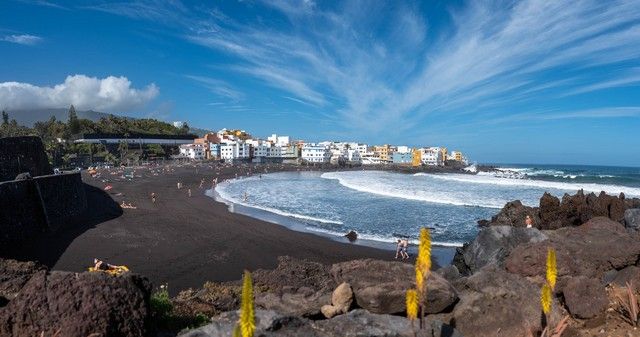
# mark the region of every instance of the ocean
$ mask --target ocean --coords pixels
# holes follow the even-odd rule
[[[453,173],[439,174],[406,174],[384,171],[302,172],[282,172],[229,180],[218,185],[215,190],[218,198],[242,209],[244,213],[269,221],[284,224],[294,229],[312,232],[340,239],[350,230],[356,231],[364,244],[383,245],[393,247],[392,243],[398,238],[405,237],[415,244],[420,227],[430,227],[434,246],[457,247],[474,238],[478,231],[477,220],[492,218],[507,202],[517,199],[530,206],[537,206],[543,193],[547,192],[560,197],[566,193],[574,194],[580,189],[597,193],[601,191],[617,195],[622,192],[628,197],[640,197],[640,168],[552,165],[495,165],[498,169],[491,172],[480,172],[474,175]]]

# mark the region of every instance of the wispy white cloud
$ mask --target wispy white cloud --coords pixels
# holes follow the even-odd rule
[[[32,46],[37,44],[43,41],[43,38],[42,38],[38,36],[27,34],[10,34],[12,35],[7,35],[0,37],[0,41],[2,41],[14,43],[23,45]]]
[[[222,80],[204,76],[190,75],[185,75],[185,77],[195,81],[203,85],[213,93],[219,96],[227,98],[232,100],[237,101],[244,98],[244,94],[234,88],[228,83]]]
[[[6,82],[0,83],[0,103],[4,109],[23,109],[38,108],[67,107],[71,104],[80,109],[91,109],[109,112],[127,112],[143,106],[155,98],[160,91],[153,83],[142,89],[133,88],[130,81],[125,77],[109,76],[101,79],[84,75],[74,75],[67,77],[63,83],[52,86],[37,86],[32,84],[19,82]]]
[[[511,111],[523,111],[522,103],[554,105],[562,96],[636,84],[639,78],[624,71],[639,66],[640,53],[640,7],[637,0],[584,1],[572,2],[527,0],[519,1],[470,1],[449,11],[450,16],[444,20],[447,24],[432,32],[425,14],[417,9],[421,5],[407,2],[349,1],[331,5],[282,0],[257,2],[282,16],[233,19],[218,9],[190,10],[175,4],[168,6],[143,2],[118,14],[152,20],[169,8],[172,16],[179,15],[183,28],[180,33],[187,40],[234,58],[233,65],[225,68],[241,76],[252,77],[284,92],[283,97],[308,103],[309,107],[336,116],[346,125],[367,132],[401,131],[414,128],[433,116],[444,116],[445,126],[453,128],[457,120],[476,113],[498,121]],[[566,113],[564,118],[620,117],[630,113],[626,108],[610,107],[607,113]],[[151,15],[144,15],[137,12],[151,5]],[[110,12],[117,13],[122,9],[111,6]],[[536,113],[534,108],[525,108],[531,115]]]

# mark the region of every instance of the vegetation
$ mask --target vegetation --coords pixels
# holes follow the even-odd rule
[[[418,307],[420,312],[420,328],[423,328],[425,311],[426,299],[427,292],[426,281],[430,272],[431,266],[431,239],[429,230],[426,228],[422,228],[420,232],[420,239],[417,258],[415,266],[416,278],[416,289],[408,290],[406,295],[407,315],[412,322],[418,317]]]
[[[541,336],[544,337],[560,337],[568,325],[568,320],[569,316],[566,316],[560,321],[555,326],[551,320],[551,312],[553,300],[553,291],[555,288],[557,277],[557,273],[556,254],[553,248],[549,247],[548,250],[546,265],[546,273],[545,282],[541,289],[541,296],[540,300],[543,313],[546,320],[546,325],[543,330]]]
[[[240,318],[233,334],[234,337],[253,337],[255,330],[254,296],[253,291],[253,287],[251,273],[245,270],[243,278],[242,296],[241,301]]]
[[[616,293],[616,297],[619,303],[618,313],[619,312],[621,313],[623,318],[633,326],[637,327],[640,320],[640,314],[638,306],[638,299],[636,294],[634,290],[635,288],[632,283],[627,282],[625,288],[625,295],[627,295],[623,297]]]
[[[2,120],[0,124],[0,137],[31,136],[41,137],[50,161],[55,167],[77,165],[81,158],[86,158],[93,163],[95,158],[108,163],[115,164],[124,162],[128,159],[138,160],[142,158],[155,157],[165,157],[171,153],[161,145],[150,145],[135,151],[130,151],[126,143],[111,147],[100,144],[75,144],[71,140],[81,134],[97,133],[104,134],[118,134],[126,136],[136,134],[185,135],[189,133],[189,128],[186,124],[178,129],[171,124],[151,119],[135,119],[113,116],[104,117],[95,122],[87,119],[78,118],[74,105],[69,107],[69,115],[67,123],[52,117],[46,121],[36,122],[31,128],[17,124],[16,119],[11,119],[7,112],[2,111]]]
[[[151,295],[150,302],[152,320],[154,328],[158,331],[168,331],[175,332],[180,331],[186,328],[191,329],[199,327],[208,323],[210,320],[207,316],[200,314],[185,316],[174,313],[174,307],[168,291],[168,285],[161,285],[159,289]]]

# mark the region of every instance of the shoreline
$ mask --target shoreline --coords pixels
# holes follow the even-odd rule
[[[351,242],[344,235],[340,236],[328,233],[308,229],[305,224],[285,215],[281,215],[270,211],[261,209],[247,205],[240,204],[224,198],[214,189],[209,189],[206,193],[213,201],[226,204],[229,212],[245,215],[260,220],[282,226],[294,231],[310,234],[345,244],[362,246],[389,251],[390,252],[395,252],[395,241],[384,242],[376,240],[371,240],[358,237],[355,241]],[[456,249],[462,246],[456,246],[432,244],[432,255],[435,259],[440,267],[450,265],[453,261]],[[417,253],[417,245],[411,243],[408,248],[409,254],[414,257]]]

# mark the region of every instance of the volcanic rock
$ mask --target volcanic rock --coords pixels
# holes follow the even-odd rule
[[[145,336],[150,314],[149,300],[151,287],[146,278],[133,274],[127,274],[120,276],[112,276],[102,273],[82,273],[38,271],[24,286],[17,296],[4,307],[0,309],[0,336],[90,336]]]
[[[406,291],[414,287],[415,271],[412,265],[400,262],[369,259],[363,259],[334,264],[331,268],[331,274],[337,283],[348,282],[352,287],[357,305],[373,313],[395,314],[404,312],[406,308]],[[458,299],[457,293],[450,283],[436,273],[430,273],[427,283],[426,313],[438,313],[449,309]]]
[[[535,276],[544,275],[546,268],[546,259],[548,247],[553,247],[556,251],[558,271],[558,276],[584,276],[600,279],[611,269],[621,269],[631,265],[635,265],[640,255],[640,240],[635,236],[628,233],[621,224],[604,217],[597,217],[580,226],[563,228],[548,233],[549,241],[525,243],[514,248],[504,262],[505,269],[510,272],[524,276]]]
[[[525,206],[521,202],[520,200],[516,200],[507,203],[498,214],[492,217],[490,224],[492,226],[503,226],[526,227],[525,220],[527,215],[531,216],[535,227],[540,223],[540,219],[538,215],[538,208]]]
[[[0,259],[0,298],[5,298],[7,302],[17,296],[19,292],[34,274],[40,271],[46,270],[47,268],[34,262],[22,262],[10,259]]]
[[[471,276],[455,282],[456,287],[460,292],[460,300],[453,311],[452,323],[459,332],[466,336],[499,336],[510,337],[527,336],[524,329],[528,328],[532,331],[540,331],[542,326],[540,302],[540,287],[525,278],[507,272],[492,264],[481,269]],[[554,299],[552,316],[555,321],[561,316],[558,302]]]
[[[640,231],[640,208],[637,208],[633,209],[627,209],[624,214],[624,223],[626,228],[630,231],[636,231],[634,232]]]
[[[640,268],[636,266],[629,266],[617,272],[611,283],[612,284],[618,287],[626,287],[627,283],[631,284],[635,290],[640,289]]]
[[[592,318],[600,314],[604,313],[608,305],[608,299],[603,286],[597,280],[581,276],[570,278],[567,283],[563,288],[563,293],[566,306],[573,317],[583,319],[587,319]]]
[[[353,292],[350,285],[347,283],[342,283],[335,289],[332,295],[331,300],[331,305],[326,305],[322,306],[321,311],[326,318],[331,318],[337,315],[347,313],[353,302]]]
[[[484,266],[491,264],[502,265],[504,260],[511,251],[520,244],[532,242],[541,242],[547,239],[546,235],[535,228],[518,228],[510,226],[491,226],[482,229],[471,243],[457,249],[454,259],[454,264],[462,275],[470,275]]]
[[[358,236],[356,232],[352,230],[345,235],[350,242],[354,242],[356,241]]]

